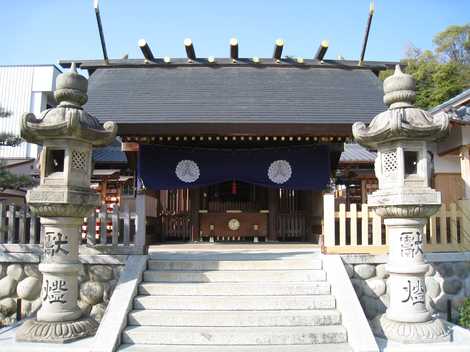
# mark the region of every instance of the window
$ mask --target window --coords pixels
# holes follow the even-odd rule
[[[405,174],[408,175],[417,174],[418,153],[419,152],[413,151],[404,151],[404,160]]]
[[[388,152],[384,152],[382,157],[383,169],[383,173],[387,174],[394,173],[398,168],[397,153],[394,151],[390,151]]]
[[[63,172],[64,168],[65,150],[55,149],[51,149],[53,150],[48,149],[46,157],[46,171],[45,176],[48,176],[56,172]]]

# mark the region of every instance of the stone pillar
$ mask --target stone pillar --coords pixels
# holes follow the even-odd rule
[[[80,227],[83,221],[82,218],[65,217],[49,218],[43,217],[40,222],[44,229],[44,256],[39,268],[43,275],[42,305],[37,314],[38,321],[70,321],[80,318],[81,312],[77,304],[78,294],[77,276],[81,266],[78,257],[78,250],[80,235]]]
[[[387,268],[390,274],[390,305],[387,311],[387,317],[392,320],[413,323],[425,322],[431,319],[431,313],[427,310],[425,302],[425,274],[428,270],[428,266],[425,262],[422,248],[423,244],[424,225],[426,224],[426,219],[420,218],[389,218],[384,221],[389,233],[390,238],[389,247],[389,256]]]

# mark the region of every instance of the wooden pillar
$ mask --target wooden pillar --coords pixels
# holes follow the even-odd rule
[[[461,149],[460,161],[461,169],[461,176],[464,182],[464,199],[469,200],[470,200],[470,163],[469,146],[463,146]]]
[[[300,191],[303,196],[303,209],[305,216],[305,241],[312,242],[314,241],[313,232],[313,191],[309,190],[305,190],[307,191]]]
[[[279,210],[279,193],[278,195],[279,190],[276,188],[268,188],[268,198],[269,220],[269,227],[268,240],[273,241],[277,241],[278,239],[277,226],[277,222]]]
[[[367,203],[367,179],[361,179],[361,204]]]
[[[190,190],[189,196],[190,198],[190,207],[192,230],[191,237],[191,241],[195,241],[199,240],[200,225],[199,220],[199,212],[201,203],[200,200],[201,188],[194,188]]]
[[[108,178],[105,176],[102,181],[100,198],[100,204],[106,203],[107,186]]]

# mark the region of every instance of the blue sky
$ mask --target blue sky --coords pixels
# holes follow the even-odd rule
[[[156,56],[185,57],[183,42],[185,37],[192,37],[198,57],[228,57],[229,38],[236,36],[240,41],[240,57],[271,57],[275,38],[282,38],[286,41],[283,55],[301,56],[308,58],[313,56],[321,40],[329,39],[330,47],[326,57],[334,60],[339,54],[348,59],[357,59],[359,55],[368,12],[369,0],[300,0],[296,1],[260,0],[217,1],[201,0],[191,1],[151,0],[100,0],[100,6],[110,58],[118,58],[128,53],[131,58],[142,58],[136,42],[141,38],[146,38]],[[101,58],[101,51],[92,0],[24,0],[10,1],[2,0],[0,15],[0,65],[17,64],[42,64],[55,63],[60,59],[84,59]],[[432,36],[452,24],[462,24],[470,22],[470,0],[376,0],[375,5],[376,11],[373,21],[366,59],[373,60],[397,60],[403,57],[406,48],[411,42],[415,47],[432,49]]]

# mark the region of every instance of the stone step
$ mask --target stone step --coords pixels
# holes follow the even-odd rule
[[[144,281],[147,282],[231,282],[284,282],[326,281],[326,273],[321,270],[259,270],[241,271],[237,270],[229,271],[157,271],[152,270],[144,272]]]
[[[336,325],[341,324],[341,318],[340,313],[336,310],[298,310],[234,311],[210,311],[206,310],[202,311],[174,310],[135,310],[128,314],[128,325],[167,326],[256,326],[303,326]]]
[[[343,343],[347,342],[347,334],[344,327],[337,325],[331,326],[307,327],[169,327],[139,326],[129,327],[125,329],[122,335],[123,343],[176,345],[275,345]]]
[[[234,251],[225,250],[217,251],[203,251],[199,250],[193,251],[180,251],[150,252],[149,255],[149,260],[192,261],[265,261],[270,260],[274,261],[295,260],[321,260],[321,255],[319,250],[311,249],[306,248],[299,251],[294,251],[274,250],[272,251],[263,249],[257,250],[246,250],[238,249]]]
[[[138,291],[140,295],[171,295],[186,296],[205,295],[207,296],[220,295],[305,295],[330,294],[330,284],[326,281],[319,281],[317,282],[288,282],[284,283],[268,282],[260,283],[256,282],[234,283],[227,282],[203,283],[151,283],[149,282],[140,284]]]
[[[133,344],[122,344],[118,351],[127,352],[199,352],[351,352],[353,351],[347,343],[337,343],[335,344],[296,345],[253,345],[249,346],[237,345],[228,346],[220,345],[212,345],[214,346],[204,345],[199,346],[191,345],[155,345]]]
[[[308,295],[286,296],[194,296],[190,297],[186,296],[165,296],[150,295],[146,296],[137,296],[134,300],[134,309],[154,309],[177,310],[284,310],[295,309],[299,310],[306,309],[335,309],[335,300],[333,296],[329,295]]]
[[[183,260],[148,260],[148,270],[180,270],[203,271],[224,270],[222,271],[239,270],[285,270],[322,269],[322,263],[320,259],[311,260],[301,259],[288,259],[284,260],[243,260],[235,261]]]

